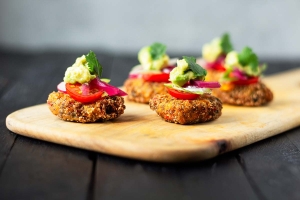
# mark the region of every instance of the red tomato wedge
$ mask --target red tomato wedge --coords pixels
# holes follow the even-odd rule
[[[184,100],[192,100],[197,98],[200,96],[197,94],[189,93],[181,91],[176,90],[171,88],[167,88],[170,95],[176,98]]]
[[[217,71],[223,72],[227,70],[226,69],[222,63],[218,63],[214,64],[212,68]]]
[[[101,98],[103,93],[104,93],[103,91],[96,88],[95,87],[91,88],[91,87],[86,91],[84,92],[87,94],[83,94],[82,89],[82,85],[78,83],[74,84],[66,83],[66,90],[69,95],[74,99],[77,101],[84,103],[91,103]]]
[[[169,82],[169,73],[144,73],[146,74],[142,74],[142,78],[146,81],[155,82]]]
[[[244,80],[239,80],[233,81],[231,82],[235,85],[247,85],[255,83],[257,83],[259,79],[259,77],[252,77],[252,78]]]

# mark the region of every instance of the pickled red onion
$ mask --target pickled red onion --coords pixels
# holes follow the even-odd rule
[[[82,96],[83,95],[88,95],[90,92],[90,87],[88,83],[85,83],[81,85]]]
[[[120,89],[116,87],[106,83],[102,81],[98,78],[93,79],[89,84],[93,87],[96,87],[104,91],[110,96],[124,96],[128,94],[126,93]]]
[[[221,86],[219,82],[211,82],[203,81],[195,80],[191,80],[189,85],[196,86],[202,88],[217,88],[221,87]]]
[[[248,79],[247,75],[243,73],[243,72],[236,68],[230,73],[230,76],[232,76],[238,79],[239,80],[247,80]]]
[[[65,82],[62,82],[58,84],[57,87],[58,91],[65,93],[66,93],[66,89]]]
[[[163,73],[171,74],[169,73],[176,67],[174,66],[168,66],[164,68],[161,70]]]

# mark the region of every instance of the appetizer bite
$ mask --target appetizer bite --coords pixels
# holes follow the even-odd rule
[[[125,81],[124,86],[125,90],[128,94],[127,98],[132,101],[143,103],[148,103],[151,98],[156,94],[163,94],[167,93],[164,84],[165,83],[169,82],[169,74],[171,70],[175,67],[175,60],[170,60],[168,55],[166,53],[166,46],[160,43],[155,43],[151,45],[144,47],[140,50],[138,54],[138,58],[140,65],[135,66],[130,72],[127,80]]]
[[[87,55],[84,55],[76,59],[76,61],[72,66],[67,68],[64,78],[64,81],[57,85],[58,92],[54,92],[50,93],[47,102],[50,111],[61,119],[67,121],[80,122],[82,123],[111,120],[116,118],[123,114],[125,109],[124,100],[123,96],[127,94],[118,88],[108,84],[109,79],[100,79],[102,72],[102,67],[98,61],[94,52],[90,51]]]
[[[225,33],[220,37],[214,39],[209,43],[205,44],[202,49],[202,58],[197,60],[197,63],[207,70],[207,73],[206,80],[211,81],[219,81],[219,79],[222,75],[225,70],[226,70],[224,66],[224,61],[228,53],[233,50],[233,48],[232,43],[231,43],[229,34]]]
[[[235,51],[230,52],[226,57],[225,62],[225,66],[226,70],[223,74],[221,81],[222,86],[219,90],[214,90],[213,94],[216,96],[224,103],[242,106],[260,106],[272,101],[273,97],[273,93],[271,91],[266,85],[261,82],[260,78],[263,72],[266,68],[266,64],[260,65],[258,58],[251,48],[245,47],[239,54]]]
[[[194,124],[214,120],[220,117],[222,112],[222,104],[219,99],[211,95],[211,89],[220,87],[219,82],[208,82],[204,81],[207,73],[200,65],[196,64],[196,58],[183,56],[183,59],[177,61],[177,66],[170,72],[170,83],[165,84],[168,90],[168,94],[157,94],[149,101],[150,108],[153,110],[166,121],[168,122],[180,124]]]

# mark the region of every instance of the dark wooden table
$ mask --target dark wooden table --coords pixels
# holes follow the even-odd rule
[[[184,164],[168,164],[152,163],[116,157],[24,137],[9,131],[6,127],[5,122],[6,116],[12,112],[22,108],[38,104],[45,103],[49,93],[56,89],[56,85],[61,81],[65,70],[74,62],[75,58],[85,53],[51,52],[37,54],[15,53],[9,53],[2,51],[0,55],[0,174],[0,200],[29,199],[107,199],[111,200],[120,199],[153,199],[158,200],[197,199],[280,199],[300,199],[300,127],[290,130],[279,135],[204,162]],[[97,52],[98,58],[104,67],[103,77],[111,78],[113,85],[122,85],[131,67],[138,63],[135,56],[126,56]],[[266,75],[284,71],[293,68],[300,67],[300,62],[287,60],[267,60],[269,65]]]

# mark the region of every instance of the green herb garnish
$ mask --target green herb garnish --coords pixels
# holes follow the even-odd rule
[[[252,71],[256,72],[258,69],[258,67],[259,63],[257,55],[253,52],[251,48],[247,47],[246,47],[241,51],[242,52],[238,54],[238,58],[239,62],[242,66],[250,66]]]
[[[91,51],[85,56],[87,61],[89,70],[92,75],[96,75],[100,78],[102,75],[102,71],[103,69],[96,56],[94,52],[92,51]]]
[[[222,35],[221,40],[221,45],[223,52],[227,54],[228,53],[233,50],[233,46],[230,40],[230,37],[228,33],[226,33]]]
[[[183,56],[183,58],[188,64],[188,65],[193,72],[194,72],[197,77],[205,77],[207,73],[207,71],[199,65],[196,62],[196,58],[192,57]]]
[[[160,43],[153,43],[150,47],[150,51],[151,57],[153,60],[157,60],[164,56],[166,52],[166,46]]]

